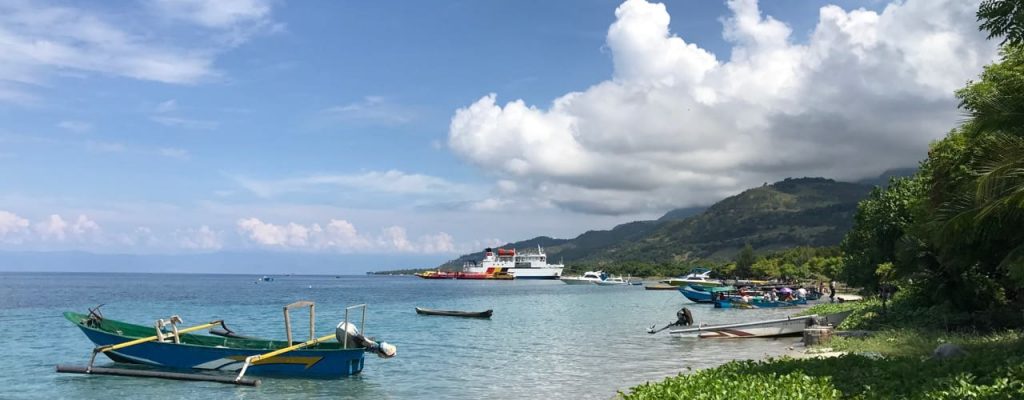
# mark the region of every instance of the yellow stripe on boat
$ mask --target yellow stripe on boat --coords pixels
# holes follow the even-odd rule
[[[252,362],[252,365],[275,364],[295,364],[304,365],[307,369],[311,367],[321,360],[324,357],[312,356],[288,356],[286,357],[272,357],[259,360]],[[237,361],[244,361],[247,356],[237,355],[226,357],[229,359]]]

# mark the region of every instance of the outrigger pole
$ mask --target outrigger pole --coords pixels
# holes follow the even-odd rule
[[[305,342],[297,344],[262,354],[250,356],[246,357],[244,364],[239,374],[235,379],[235,381],[241,381],[249,366],[254,363],[277,356],[281,354],[313,345],[315,345],[321,342],[336,338],[336,334],[330,334],[318,338],[314,338]]]
[[[97,367],[89,368],[78,366],[58,365],[55,371],[65,373],[77,373],[97,375],[107,375],[156,378],[190,381],[204,381],[231,384],[250,386],[257,386],[261,383],[259,379],[247,378],[237,380],[233,377],[227,376],[208,375],[192,373],[181,373],[149,370],[137,369],[109,368]]]
[[[259,379],[241,379],[241,375],[234,379],[228,377],[197,374],[191,374],[157,371],[130,369],[93,367],[97,354],[103,353],[158,340],[163,340],[166,336],[161,334],[112,345],[97,346],[93,350],[89,363],[86,367],[62,365],[56,365],[56,371],[64,373],[74,373],[127,376],[146,377],[152,377],[181,380],[206,381],[253,386],[259,385]],[[223,325],[223,320],[218,320],[207,323],[182,329],[174,329],[173,337],[177,343],[181,334],[206,329],[219,325]]]

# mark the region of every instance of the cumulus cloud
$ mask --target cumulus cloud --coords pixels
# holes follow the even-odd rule
[[[84,215],[80,215],[72,222],[65,221],[59,214],[52,214],[47,218],[34,224],[33,227],[39,239],[46,241],[54,241],[61,242],[66,240],[87,241],[94,241],[98,239],[101,228],[96,222]]]
[[[238,221],[236,225],[240,233],[248,240],[255,244],[270,248],[301,250],[330,250],[344,252],[405,252],[450,253],[455,249],[451,236],[443,232],[424,236],[415,242],[409,239],[403,227],[393,226],[382,229],[380,234],[375,236],[360,233],[353,224],[344,220],[333,219],[323,226],[317,223],[307,225],[291,223],[281,225],[265,222],[257,218],[245,218]]]
[[[152,246],[158,244],[158,240],[150,227],[140,226],[134,229],[133,231],[120,234],[117,239],[116,242],[122,245],[134,247],[137,246]]]
[[[11,212],[0,210],[0,240],[4,240],[22,232],[23,231],[28,229],[29,225],[29,221]]]
[[[952,93],[995,57],[995,46],[977,30],[974,1],[944,0],[910,0],[887,5],[881,12],[821,7],[817,25],[805,42],[797,42],[786,23],[762,14],[755,0],[729,0],[730,16],[724,19],[723,37],[733,45],[727,61],[669,32],[670,17],[663,5],[639,0],[628,0],[618,7],[606,38],[615,68],[612,77],[583,91],[565,94],[543,108],[517,100],[500,105],[494,93],[456,111],[449,128],[448,147],[472,163],[515,182],[495,190],[503,195],[477,204],[480,209],[503,206],[503,202],[526,201],[590,213],[617,214],[658,210],[710,202],[759,184],[791,176],[826,176],[849,180],[876,174],[888,168],[913,165],[923,156],[928,142],[944,135],[959,119]]]
[[[215,231],[206,225],[202,225],[201,227],[193,229],[178,230],[173,234],[181,248],[196,250],[217,250],[223,248],[223,243],[220,232]]]

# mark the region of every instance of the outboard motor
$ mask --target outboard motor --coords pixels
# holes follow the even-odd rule
[[[694,321],[691,312],[687,307],[684,307],[677,312],[677,320],[659,329],[655,329],[655,325],[652,325],[647,331],[647,333],[652,334],[657,333],[664,330],[674,326],[691,326]]]
[[[377,342],[362,335],[353,323],[343,322],[338,323],[336,330],[336,339],[341,343],[348,347],[363,348],[368,352],[372,352],[383,358],[390,358],[395,356],[397,352],[397,348],[393,345],[383,342]]]
[[[684,326],[691,326],[693,322],[693,318],[691,312],[687,307],[684,307],[677,312],[677,320],[675,325]]]

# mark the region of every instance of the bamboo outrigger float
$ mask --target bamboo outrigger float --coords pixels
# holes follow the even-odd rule
[[[245,377],[246,373],[323,378],[340,377],[359,373],[363,367],[365,352],[372,352],[383,358],[393,357],[396,352],[395,346],[382,342],[378,343],[362,335],[361,330],[365,324],[366,304],[346,307],[345,320],[339,323],[335,333],[316,338],[314,329],[315,306],[313,302],[301,301],[284,306],[284,312],[287,341],[278,341],[238,337],[220,320],[185,328],[176,327],[182,320],[177,316],[155,322],[155,334],[147,337],[154,329],[103,318],[98,309],[90,309],[88,315],[66,312],[63,316],[77,325],[96,346],[86,367],[57,365],[58,372],[164,378],[169,379],[206,381],[254,386],[259,384],[259,380]],[[146,365],[181,370],[238,372],[236,376],[134,369],[94,367],[96,355],[102,353],[115,362]],[[289,309],[310,307],[310,339],[300,343],[293,343]],[[349,311],[355,308],[362,308],[360,330],[349,322]],[[221,326],[227,334],[211,331],[221,336],[198,335],[190,333]]]

